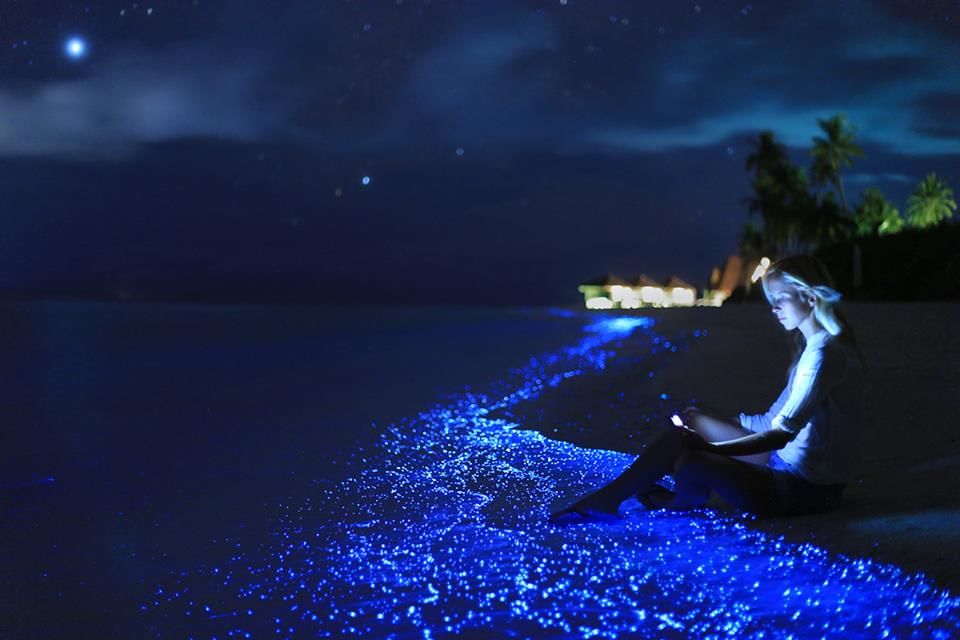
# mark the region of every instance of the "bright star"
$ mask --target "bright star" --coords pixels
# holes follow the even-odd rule
[[[372,179],[368,176],[363,176],[361,182],[364,186],[369,185]]]
[[[78,37],[73,37],[66,42],[65,49],[66,52],[69,57],[76,59],[82,58],[86,54],[87,46],[85,41]]]

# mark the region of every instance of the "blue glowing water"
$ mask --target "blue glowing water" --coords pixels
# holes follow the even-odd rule
[[[225,538],[242,536],[248,548],[257,548],[271,539],[286,502],[296,503],[355,474],[388,424],[525,364],[529,353],[552,351],[581,337],[582,314],[518,309],[400,309],[299,306],[98,304],[94,303],[0,303],[0,599],[0,638],[150,637],[140,605],[171,572],[218,559]],[[157,627],[176,638],[193,628],[191,619],[175,616]]]
[[[868,560],[833,555],[812,545],[793,545],[751,529],[750,519],[701,510],[686,514],[648,513],[635,504],[621,524],[552,529],[543,524],[549,510],[615,476],[633,457],[554,441],[491,415],[494,410],[525,401],[569,378],[605,367],[613,352],[609,347],[628,332],[655,330],[640,319],[617,318],[592,324],[580,342],[532,359],[483,391],[465,392],[418,415],[390,425],[344,480],[319,485],[304,499],[289,500],[267,543],[251,544],[241,536],[224,539],[205,559],[162,582],[140,608],[158,637],[228,638],[259,637],[513,637],[876,638],[893,637],[950,638],[960,624],[960,599],[933,586],[926,578]]]

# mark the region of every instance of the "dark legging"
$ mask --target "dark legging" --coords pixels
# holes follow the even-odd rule
[[[683,451],[674,464],[674,476],[677,494],[674,505],[680,507],[695,507],[703,505],[709,499],[711,491],[715,492],[732,505],[742,510],[760,515],[772,515],[778,512],[778,493],[773,471],[769,468],[735,459],[725,455],[699,451]]]
[[[665,474],[672,473],[676,482],[677,494],[671,507],[690,508],[702,506],[713,491],[739,509],[762,515],[774,514],[778,511],[777,489],[773,471],[766,467],[719,454],[689,450],[684,447],[679,432],[672,429],[655,438],[627,470],[603,489],[605,496],[621,501],[635,494],[649,490]]]

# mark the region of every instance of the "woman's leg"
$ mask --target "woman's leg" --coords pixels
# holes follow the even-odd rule
[[[600,506],[608,507],[615,503],[614,510],[627,498],[650,488],[665,475],[674,470],[675,463],[684,451],[678,429],[670,428],[652,441],[627,470],[605,487],[588,498],[596,498]],[[750,432],[741,427],[694,410],[685,412],[686,424],[709,442],[719,442],[732,440],[747,436]],[[750,455],[736,458],[754,465],[766,466],[770,453]]]
[[[676,497],[667,507],[675,509],[701,507],[708,499],[712,490],[738,509],[766,516],[775,513],[777,505],[777,493],[773,474],[768,468],[723,455],[700,451],[686,451],[678,457],[674,472],[674,478],[676,482]]]
[[[585,497],[559,513],[567,511],[594,511],[615,514],[623,501],[637,493],[648,490],[661,478],[672,471],[677,460],[684,451],[679,431],[671,427],[654,439],[630,466],[618,477],[601,489]],[[751,434],[746,429],[695,410],[685,412],[686,424],[710,442],[717,442],[736,439]],[[770,454],[766,453],[739,458],[755,465],[765,465]]]
[[[641,491],[647,490],[665,475],[671,472],[677,460],[684,450],[680,433],[677,429],[671,428],[655,438],[623,473],[600,490],[586,497],[577,504],[588,508],[615,513],[623,501]]]

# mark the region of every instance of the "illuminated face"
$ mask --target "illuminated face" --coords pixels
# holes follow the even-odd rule
[[[797,328],[811,315],[816,300],[811,294],[803,292],[794,285],[788,283],[777,277],[772,277],[766,281],[766,287],[772,311],[786,330],[792,330]]]

